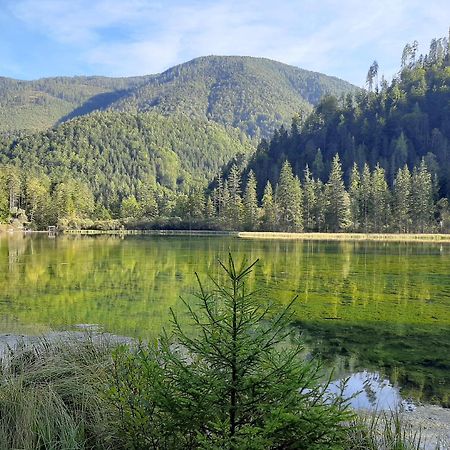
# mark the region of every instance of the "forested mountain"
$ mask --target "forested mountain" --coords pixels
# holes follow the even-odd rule
[[[269,141],[262,139],[255,154],[247,133],[258,132],[248,126],[256,120],[250,113],[267,104],[282,109],[277,101],[285,94],[283,78],[292,68],[268,61],[251,58],[200,58],[149,80],[138,88],[130,88],[121,99],[110,103],[109,109],[73,119],[51,130],[21,137],[5,137],[0,147],[0,221],[26,221],[25,214],[37,228],[52,224],[88,227],[175,227],[287,231],[422,232],[450,231],[450,211],[448,199],[450,192],[450,55],[448,39],[433,40],[428,55],[417,55],[417,43],[405,47],[400,71],[390,84],[383,79],[378,84],[378,64],[374,62],[367,76],[368,90],[340,97],[328,96],[322,98],[309,116],[296,114],[289,129],[281,125]],[[251,71],[261,63],[270,75],[275,69],[284,73],[273,88],[260,88]],[[266,117],[259,122],[262,130],[269,130],[273,123]],[[258,81],[273,79],[262,70]],[[241,66],[228,77],[226,68]],[[234,91],[243,95],[227,103]],[[235,123],[236,105],[242,106]],[[228,125],[240,125],[240,130]]]
[[[433,39],[428,55],[417,55],[417,41],[405,47],[402,57],[401,70],[389,85],[383,78],[378,86],[378,66],[376,62],[370,67],[367,78],[368,89],[342,99],[330,96],[323,99],[306,120],[293,119],[290,129],[280,127],[269,142],[263,140],[251,160],[243,167],[240,161],[228,165],[222,178],[215,181],[212,197],[218,214],[230,226],[252,229],[307,231],[421,232],[442,230],[450,231],[450,213],[448,201],[450,194],[450,56],[449,39]]]
[[[48,78],[31,81],[23,81],[0,77],[0,132],[35,131],[45,130],[64,120],[91,112],[95,110],[104,108],[133,88],[148,81],[152,76],[147,77],[118,78],[96,77],[62,77]]]
[[[0,220],[9,216],[11,210],[25,209],[29,215],[33,209],[46,210],[58,206],[51,219],[45,216],[40,223],[54,223],[65,215],[82,217],[99,215],[94,210],[101,211],[100,216],[105,217],[120,213],[124,198],[154,204],[155,196],[159,196],[160,206],[168,202],[174,202],[176,193],[182,194],[206,185],[207,180],[217,173],[222,165],[237,153],[247,154],[255,148],[236,130],[226,130],[220,125],[213,122],[176,115],[168,117],[153,112],[145,113],[124,113],[109,111],[93,113],[66,122],[55,129],[20,138],[6,139],[0,147]],[[38,200],[36,192],[43,197]]]
[[[196,59],[170,69],[161,74],[128,78],[82,77],[66,77],[50,78],[33,81],[22,81],[0,78],[0,132],[32,131],[45,130],[62,121],[100,109],[112,108],[122,111],[145,111],[154,110],[164,114],[183,113],[191,117],[212,120],[225,125],[239,128],[251,136],[269,136],[274,129],[284,123],[288,123],[295,114],[310,112],[324,94],[339,95],[355,91],[355,87],[341,80],[262,58],[209,56]]]
[[[230,56],[209,56],[195,59],[170,69],[129,93],[110,106],[122,110],[144,110],[155,109],[163,113],[184,112],[191,116],[210,119],[228,126],[238,127],[251,136],[257,135],[268,136],[277,127],[283,123],[288,123],[295,114],[308,114],[325,94],[340,95],[355,91],[355,87],[339,79],[314,72],[308,71],[267,59],[261,58]]]
[[[450,195],[450,61],[448,40],[444,38],[432,42],[429,55],[416,55],[417,43],[405,46],[400,73],[389,85],[383,78],[380,85],[376,82],[378,77],[376,61],[370,69],[368,75],[368,90],[357,92],[355,96],[347,96],[343,101],[329,95],[321,101],[310,116],[304,121],[294,120],[290,128],[279,128],[269,142],[263,141],[248,168],[254,170],[257,180],[262,184],[269,180],[274,183],[277,179],[284,161],[288,159],[296,175],[302,177],[307,164],[313,176],[325,182],[334,156],[339,153],[343,168],[345,181],[349,181],[354,162],[361,171],[366,162],[372,170],[378,164],[385,170],[388,181],[391,186],[399,169],[406,164],[411,171],[424,158],[443,196]]]

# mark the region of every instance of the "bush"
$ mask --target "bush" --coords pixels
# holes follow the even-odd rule
[[[207,291],[199,279],[199,312],[184,302],[194,323],[194,334],[183,331],[174,313],[172,335],[164,334],[155,346],[141,344],[134,353],[123,347],[114,353],[114,367],[109,394],[118,414],[118,427],[135,448],[165,448],[272,449],[281,448],[312,449],[344,448],[347,436],[345,423],[352,417],[343,398],[329,396],[326,392],[327,384],[321,383],[321,367],[314,362],[307,362],[301,357],[302,345],[287,343],[286,339],[292,335],[290,324],[292,303],[286,309],[272,317],[272,307],[263,307],[255,292],[247,292],[246,281],[256,262],[250,265],[242,264],[238,269],[230,255],[227,265],[221,264],[227,278],[225,286],[214,280],[214,289]]]

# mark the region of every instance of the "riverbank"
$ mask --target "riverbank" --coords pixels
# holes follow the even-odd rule
[[[63,234],[72,235],[145,235],[168,236],[231,236],[238,237],[240,232],[232,231],[223,231],[201,230],[152,230],[122,229],[104,230],[82,229],[68,229],[62,231]]]
[[[411,234],[383,233],[342,233],[308,232],[296,233],[282,232],[230,231],[224,230],[220,231],[208,230],[167,230],[163,229],[155,230],[121,229],[100,230],[90,229],[68,229],[60,231],[60,233],[70,235],[116,235],[120,236],[135,235],[164,236],[222,236],[235,237],[243,239],[276,240],[305,240],[328,241],[362,241],[417,242],[450,243],[450,234],[435,233]],[[0,225],[0,233],[11,233],[44,234],[48,231],[26,231],[13,228],[7,225]]]
[[[450,449],[450,409],[446,409],[435,405],[419,405],[414,411],[402,413],[401,419],[410,426],[412,430],[420,430],[421,436],[424,443],[424,449],[428,450],[443,449]]]
[[[70,422],[58,424],[63,412],[76,419],[77,427],[81,426],[90,437],[90,441],[100,443],[107,438],[122,445],[122,437],[115,434],[115,422],[108,422],[114,414],[112,406],[100,391],[109,380],[108,374],[112,369],[112,357],[116,346],[122,344],[131,345],[135,341],[130,338],[99,332],[94,325],[80,324],[79,328],[89,331],[59,332],[50,332],[39,337],[33,336],[9,334],[0,334],[0,353],[3,364],[8,363],[2,369],[3,376],[7,376],[15,394],[10,400],[15,402],[15,408],[7,410],[7,404],[10,388],[0,399],[0,410],[15,420],[17,427],[26,426],[23,422],[36,415],[36,421],[43,405],[48,414],[52,414],[51,432],[55,436],[75,425]],[[405,440],[412,439],[415,443],[411,448],[427,450],[450,449],[450,409],[429,405],[419,405],[415,409],[397,413],[375,413],[362,410],[356,411],[361,421],[360,427],[366,425],[369,433],[373,433],[373,441],[388,442],[390,434],[386,429],[396,430],[396,426],[400,426]],[[88,411],[80,417],[77,408],[78,404],[72,404],[75,398]],[[8,373],[11,362],[18,372]],[[21,384],[20,376],[24,377],[31,385]],[[88,394],[90,398],[94,397],[94,402],[84,403]],[[30,434],[29,443],[34,438]],[[362,448],[357,446],[350,448]]]

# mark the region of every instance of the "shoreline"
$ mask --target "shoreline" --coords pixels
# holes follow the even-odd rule
[[[49,331],[36,335],[9,333],[0,333],[0,357],[5,357],[7,351],[35,346],[70,342],[75,343],[90,340],[99,345],[105,344],[120,345],[132,345],[135,340],[126,336],[122,336],[100,331],[95,324],[78,324],[77,329],[70,331]],[[441,406],[430,404],[423,404],[417,403],[413,409],[400,411],[399,416],[412,433],[420,432],[421,438],[421,450],[433,450],[437,448],[445,449],[450,443],[450,410]],[[370,423],[373,414],[380,414],[380,419],[395,420],[395,412],[382,411],[374,411],[363,409],[352,409],[356,414]],[[379,427],[382,428],[382,420]]]
[[[90,229],[69,229],[55,232],[13,229],[0,226],[0,235],[5,234],[48,234],[53,236],[56,234],[91,236],[101,235],[122,236],[136,235],[159,236],[196,236],[201,237],[212,236],[233,237],[242,239],[275,240],[298,240],[331,241],[350,241],[405,242],[449,243],[450,243],[450,234],[436,233],[414,233],[409,234],[401,233],[351,233],[301,232],[297,233],[289,232],[275,232],[216,230],[167,230],[163,229],[153,230],[125,229],[98,230]]]
[[[270,232],[238,232],[238,237],[245,239],[262,239],[269,240],[273,239],[284,240],[308,240],[331,241],[385,241],[418,242],[450,243],[450,234],[433,234],[429,233],[419,234],[373,233],[320,233],[318,232],[306,233]]]
[[[200,230],[65,230],[61,233],[71,235],[138,235],[171,236],[222,236],[235,237],[243,239],[280,240],[305,240],[328,241],[378,241],[401,242],[421,242],[444,243],[450,243],[450,234],[429,233],[419,234],[373,233],[328,233],[314,232],[308,233],[268,232],[222,231]]]

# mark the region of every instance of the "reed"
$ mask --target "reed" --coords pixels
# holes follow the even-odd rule
[[[289,240],[308,240],[347,241],[351,240],[358,241],[371,241],[426,242],[433,242],[450,243],[450,234],[400,234],[388,233],[384,234],[376,233],[298,233],[272,232],[239,232],[237,237],[247,239],[266,239]]]

